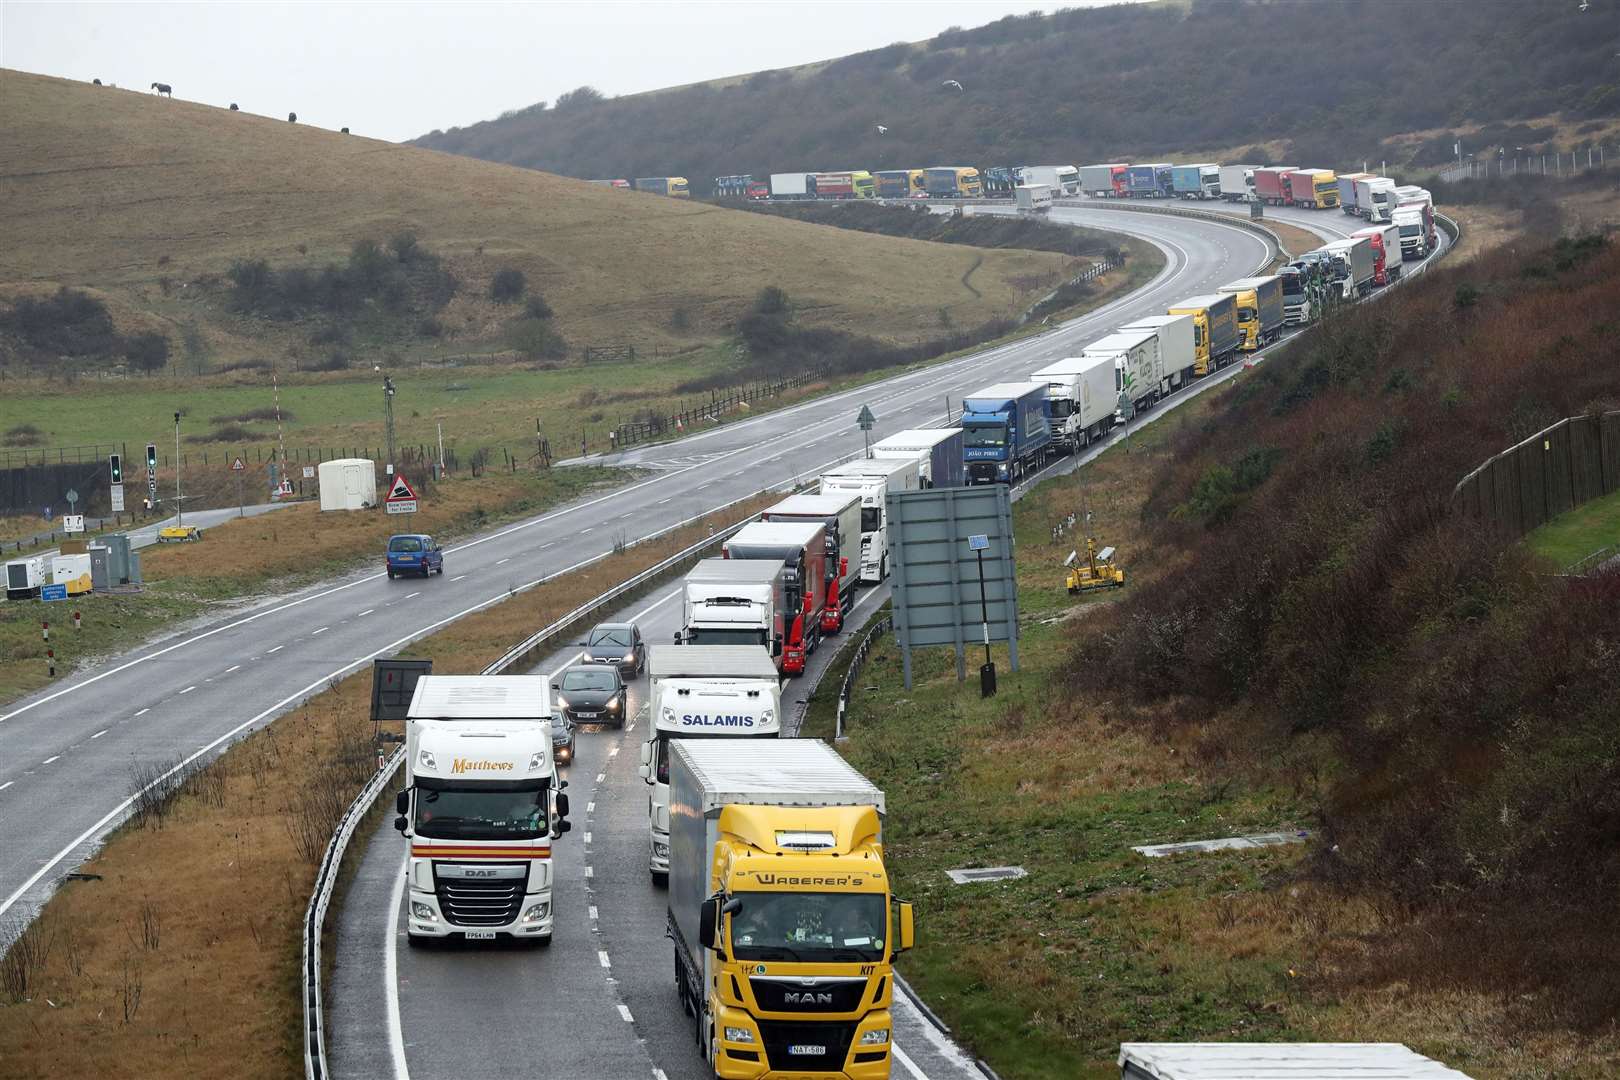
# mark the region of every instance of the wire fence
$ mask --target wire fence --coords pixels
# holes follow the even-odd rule
[[[722,423],[724,415],[757,401],[779,396],[788,390],[813,383],[827,377],[826,369],[812,368],[778,379],[753,382],[711,392],[707,398],[698,398],[680,409],[665,415],[620,422],[609,437],[614,448],[621,448],[670,434],[682,433],[695,425]]]

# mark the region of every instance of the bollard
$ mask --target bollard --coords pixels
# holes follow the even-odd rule
[[[81,612],[75,610],[72,614],[74,625],[76,630],[82,630],[82,617]]]
[[[48,620],[42,623],[42,639],[47,642],[49,641],[50,637]]]
[[[54,649],[47,649],[48,676],[54,678],[56,674],[56,662],[54,656]]]
[[[382,747],[379,745],[377,749],[377,771],[381,772],[384,768],[385,764],[385,755]]]

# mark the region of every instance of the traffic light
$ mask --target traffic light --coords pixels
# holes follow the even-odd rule
[[[112,484],[119,484],[123,483],[121,459],[121,455],[117,453],[109,454],[110,478]]]
[[[146,447],[146,458],[148,475],[155,475],[157,467],[157,450],[156,445],[148,443]]]

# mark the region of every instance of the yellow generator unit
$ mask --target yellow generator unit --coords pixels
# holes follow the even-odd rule
[[[1070,595],[1077,595],[1085,591],[1123,586],[1125,579],[1124,571],[1114,564],[1115,550],[1111,545],[1097,551],[1094,541],[1087,539],[1088,554],[1084,561],[1080,559],[1076,550],[1064,561],[1069,570],[1066,581],[1067,589]]]

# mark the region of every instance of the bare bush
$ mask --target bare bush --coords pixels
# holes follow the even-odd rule
[[[133,923],[126,927],[126,932],[132,943],[148,950],[156,950],[160,946],[162,926],[161,915],[156,905],[149,900],[143,900],[135,913]]]
[[[139,1010],[144,988],[144,974],[142,965],[126,956],[122,966],[121,981],[118,992],[124,1024],[127,1025],[133,1021]]]
[[[161,828],[172,807],[174,798],[185,782],[181,758],[167,758],[131,762],[131,821],[136,828],[152,827]]]
[[[55,936],[53,927],[42,920],[29,921],[23,918],[12,918],[6,923],[5,934],[13,940],[0,963],[0,987],[14,1000],[23,1000],[38,983],[50,955]]]

